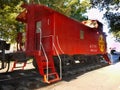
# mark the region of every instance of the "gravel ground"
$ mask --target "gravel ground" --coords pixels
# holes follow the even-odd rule
[[[120,90],[120,62],[109,66],[108,66],[95,70],[85,73],[74,78],[73,77],[69,77],[70,79],[71,80],[61,81],[56,83],[43,87],[36,89],[33,90]]]
[[[31,77],[27,77],[27,75],[25,78],[19,79],[19,78],[12,82],[15,82],[10,84],[9,83],[5,84],[2,83],[2,86],[0,83],[0,90],[68,90],[66,89],[71,90],[120,90],[120,78],[119,80],[120,74],[120,62],[118,63],[101,68],[94,70],[83,73],[80,73],[73,75],[70,74],[69,77],[67,74],[67,77],[64,77],[63,80],[52,84],[43,84],[42,80],[41,79],[41,78],[38,73],[35,73],[36,74]],[[33,75],[34,73],[34,71],[32,71],[25,73],[20,73],[16,75],[19,75],[24,76],[29,74],[30,76],[31,72]],[[29,61],[26,68],[25,66],[25,69],[29,69],[34,68],[31,64],[31,60],[30,63]]]

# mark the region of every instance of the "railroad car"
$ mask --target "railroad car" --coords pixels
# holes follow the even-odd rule
[[[24,45],[24,49],[21,48],[23,47],[22,40],[22,32],[18,33],[17,48],[18,51],[16,53],[12,53],[11,56],[15,61],[14,65],[12,70],[14,70],[16,63],[20,61],[25,62],[29,59],[27,58],[33,58],[33,65],[37,68],[39,72],[43,77],[43,81],[47,83],[51,83],[62,79],[62,73],[64,73],[68,70],[70,70],[74,68],[75,67],[79,68],[83,67],[87,65],[94,65],[98,63],[100,63],[103,58],[109,63],[111,62],[107,56],[107,50],[106,35],[103,31],[103,24],[96,20],[91,20],[80,22],[64,15],[54,10],[43,5],[35,4],[25,4],[21,6],[24,8],[24,11],[19,14],[16,19],[17,20],[22,22],[26,24],[25,39]],[[26,63],[24,63],[25,67]]]

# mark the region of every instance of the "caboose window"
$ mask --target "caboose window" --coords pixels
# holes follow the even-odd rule
[[[41,21],[40,21],[36,23],[36,33],[40,33],[41,27]]]
[[[80,30],[80,39],[84,39],[84,31],[82,30]]]

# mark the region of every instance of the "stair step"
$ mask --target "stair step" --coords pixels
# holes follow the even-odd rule
[[[56,79],[49,80],[48,83],[51,83],[56,82],[62,80],[60,78],[56,78]]]
[[[48,76],[48,81],[47,79],[47,75],[45,73],[44,78],[44,82],[48,83],[48,84],[53,82],[57,82],[57,81],[61,80],[59,77],[57,72],[53,72],[55,73],[49,73]]]
[[[36,51],[34,54],[35,54],[35,59],[37,62],[39,68],[38,68],[40,73],[43,77],[43,81],[46,83],[50,83],[55,82],[60,80],[59,76],[55,69],[54,62],[52,56],[49,52],[46,52],[45,56],[43,52]],[[46,74],[47,73],[49,74]]]

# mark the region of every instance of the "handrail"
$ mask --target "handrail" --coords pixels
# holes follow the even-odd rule
[[[48,82],[48,72],[49,74],[48,68],[49,70],[48,65],[48,58],[44,48],[42,42],[42,31],[39,27],[40,33],[40,51],[42,48],[43,52],[43,53],[46,59],[46,65],[47,63],[46,68],[46,78]]]
[[[61,53],[65,54],[64,53],[60,46],[58,37],[57,35],[56,39],[58,47],[61,52]]]
[[[43,51],[44,56],[45,56],[47,64],[46,62],[47,66],[46,64],[46,78],[48,82],[48,72],[49,74],[48,67],[48,61],[49,61],[46,53],[42,43],[40,39],[40,45]],[[62,61],[57,49],[53,41],[53,46],[57,55],[59,59],[60,64],[59,62],[60,74],[60,79],[62,79]],[[50,36],[43,36],[43,38],[49,37],[53,37],[53,35],[48,35]]]
[[[56,47],[54,43],[53,44],[53,45],[55,49],[55,50],[60,62],[59,64],[60,70],[60,79],[62,79],[62,61],[58,52]]]
[[[48,58],[44,48],[42,43],[41,41],[41,45],[43,52],[43,53],[46,59],[46,65],[47,63],[46,68],[46,75],[47,77],[46,76],[48,82],[48,72],[49,74],[48,69]]]

